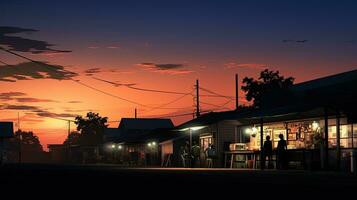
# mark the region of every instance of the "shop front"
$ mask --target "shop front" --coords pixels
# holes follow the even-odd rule
[[[331,116],[326,119],[322,117],[275,121],[269,118],[264,119],[271,122],[264,123],[263,119],[261,123],[246,124],[238,127],[238,138],[247,138],[243,141],[246,146],[246,150],[255,152],[254,161],[256,169],[262,165],[262,154],[261,150],[268,135],[272,143],[273,151],[272,159],[274,163],[274,168],[276,168],[276,151],[281,134],[287,145],[286,155],[289,168],[300,169],[319,169],[323,168],[334,169],[350,170],[351,156],[353,149],[357,148],[357,124],[348,123],[347,117],[335,117]],[[325,127],[328,127],[326,131]]]

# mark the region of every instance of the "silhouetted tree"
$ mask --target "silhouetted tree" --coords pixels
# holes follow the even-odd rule
[[[274,90],[288,88],[288,87],[293,85],[294,81],[294,78],[292,77],[285,78],[279,74],[279,71],[271,71],[267,69],[264,69],[260,74],[260,75],[256,81],[254,78],[246,77],[242,80],[244,85],[240,88],[246,93],[246,98],[249,102],[253,100],[253,107],[259,107],[261,103],[262,96],[265,94],[270,92]]]
[[[104,131],[107,126],[107,117],[100,117],[98,113],[89,112],[84,119],[82,116],[77,116],[75,119],[75,124],[77,125],[77,129],[81,134],[80,143],[84,145],[95,145],[100,144],[102,143]]]
[[[35,134],[31,131],[27,132],[26,131],[18,130],[17,132],[16,130],[14,137],[15,135],[13,142],[16,144],[20,144],[21,146],[22,151],[29,152],[43,152],[43,148],[41,144],[38,136],[34,135]]]
[[[80,143],[81,134],[77,131],[72,131],[67,137],[63,144],[70,145],[79,145]]]

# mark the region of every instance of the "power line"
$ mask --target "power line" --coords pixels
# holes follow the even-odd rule
[[[55,119],[69,122],[73,122],[73,123],[76,121],[67,119],[57,117],[45,116],[43,116],[43,117]]]
[[[152,92],[160,93],[173,94],[181,95],[184,94],[188,94],[183,92],[169,91],[153,89],[142,88],[131,86],[134,84],[123,84],[117,83],[110,81],[94,77],[91,77],[96,80],[97,80],[111,84],[115,86],[124,86],[128,88],[141,91]]]
[[[163,115],[160,117],[158,118],[172,118],[184,116],[188,116],[191,115],[192,117],[193,113],[181,113],[183,114],[169,115]]]
[[[230,96],[222,95],[218,93],[212,91],[205,88],[200,87],[200,89],[204,91],[214,95],[214,96],[219,97],[230,99],[234,99],[234,97]]]
[[[96,91],[112,97],[115,98],[125,101],[129,102],[130,103],[145,107],[149,107],[150,109],[150,106],[145,105],[131,100],[120,97],[116,95],[111,94],[102,90],[98,89],[94,87],[81,82],[78,80],[70,79],[77,83],[81,85]]]
[[[224,106],[226,105],[232,101],[234,100],[231,99],[229,100],[222,105],[218,105],[206,102],[204,102],[200,101],[201,104],[212,106],[219,108],[223,108],[230,109],[230,108]]]
[[[69,81],[70,80],[85,87],[86,87],[101,93],[112,97],[117,99],[131,103],[137,105],[144,107],[155,109],[162,109],[173,110],[182,109],[180,108],[162,108],[159,106],[157,107],[145,105],[138,102],[121,97],[107,92],[94,87],[84,83],[79,80],[74,80],[73,78],[69,77]],[[17,56],[35,63],[46,67],[50,69],[54,69],[53,68],[52,66],[45,63],[34,60],[16,53],[6,49],[0,47],[0,49],[13,55]],[[62,69],[62,71],[67,72],[73,74],[75,74],[76,73],[65,69]],[[171,104],[171,101],[170,103],[167,104]]]
[[[163,108],[178,101],[189,95],[192,95],[193,90],[189,93],[187,93],[167,103],[163,104],[162,104],[159,106],[153,108],[146,112],[152,112],[153,110],[160,109],[165,109]],[[183,109],[185,108],[181,108],[179,109]]]
[[[85,87],[89,88],[96,91],[112,97],[134,104],[141,106],[151,108],[155,108],[150,106],[149,106],[124,98],[109,93],[94,87],[87,84],[83,83],[78,80],[74,80],[73,78],[69,77],[69,81],[70,80]],[[48,68],[53,69],[53,67],[42,62],[37,61],[21,55],[6,49],[0,47],[0,49],[6,52],[11,54],[22,58],[30,61],[37,64],[44,66]],[[73,74],[75,74],[76,73],[68,70],[62,69],[62,71],[67,72]]]
[[[0,63],[4,64],[5,65],[9,65],[9,64],[1,60],[0,59]]]
[[[71,77],[68,77],[68,79],[78,84],[106,95],[110,96],[117,99],[131,103],[137,105],[144,107],[150,108],[152,109],[147,112],[150,112],[157,109],[184,109],[182,108],[164,108],[167,106],[180,100],[185,97],[189,95],[193,96],[192,91],[190,93],[176,92],[172,91],[156,90],[152,89],[142,88],[135,87],[129,84],[119,84],[101,79],[95,78],[93,79],[95,79],[116,85],[122,85],[128,87],[128,88],[142,91],[153,92],[163,93],[174,94],[178,94],[183,95],[167,103],[163,104],[159,106],[150,106],[142,104],[138,102],[127,99],[110,93],[99,89],[92,86],[84,83],[79,80],[76,80]],[[2,47],[0,47],[0,49],[6,52],[30,61],[37,64],[44,66],[51,69],[54,69],[54,67],[45,63],[34,60],[11,51],[6,49]],[[223,95],[217,93],[201,87],[198,89],[200,89],[209,93],[214,94],[212,95],[201,95],[199,96],[214,97],[221,97],[230,99],[231,100],[222,106],[224,106],[234,99],[234,97]],[[67,72],[71,74],[77,74],[74,72],[70,71],[63,68],[62,71]],[[181,114],[178,116],[190,115],[193,113],[186,113],[185,114]],[[7,63],[1,61],[1,63],[8,65]],[[57,118],[56,119],[64,120],[68,121],[69,120]],[[176,117],[177,115],[173,116],[171,117]]]
[[[93,77],[93,79],[94,79],[105,82],[111,84],[115,86],[123,86],[127,87],[131,89],[143,91],[149,92],[164,93],[168,94],[172,94],[183,95],[167,103],[163,104],[159,105],[161,106],[152,107],[152,109],[146,112],[150,112],[157,109],[185,109],[183,108],[164,108],[167,106],[180,100],[185,97],[189,95],[192,95],[193,97],[192,91],[188,93],[172,91],[158,90],[154,89],[140,88],[132,86],[129,84],[121,84],[106,80]]]

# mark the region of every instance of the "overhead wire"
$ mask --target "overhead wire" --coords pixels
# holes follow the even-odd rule
[[[168,91],[164,90],[150,89],[131,86],[135,84],[125,84],[117,83],[110,81],[94,77],[92,77],[93,79],[97,80],[111,84],[115,86],[124,86],[131,89],[136,90],[150,92],[162,93],[171,94],[175,94],[177,95],[188,94],[184,92]]]
[[[172,91],[158,90],[154,89],[142,88],[133,86],[130,84],[120,84],[113,82],[93,77],[94,79],[112,84],[113,85],[124,86],[128,88],[141,91],[161,93],[183,95],[173,100],[159,106],[151,106],[147,105],[128,99],[115,95],[97,88],[82,82],[80,80],[76,80],[71,77],[66,77],[70,80],[78,84],[98,92],[114,98],[134,104],[143,107],[150,108],[149,112],[158,109],[184,109],[182,108],[165,108],[165,107],[178,101],[189,95],[193,95],[194,90],[188,93]],[[225,104],[221,105],[217,105],[205,102],[200,103],[217,107],[223,107],[233,100],[235,97],[220,94],[212,91],[208,89],[200,87],[199,89],[211,94],[209,95],[205,94],[199,95],[206,97],[220,97],[230,99]],[[0,46],[0,49],[6,52],[11,54],[22,58],[32,62],[46,67],[51,69],[55,69],[51,65],[41,62],[32,59],[27,57],[11,51]],[[193,113],[185,113],[181,114],[172,116],[167,117],[173,117],[189,115]],[[61,71],[66,72],[72,74],[77,74],[74,72],[70,71],[63,68]],[[2,64],[9,65],[6,62],[0,61]],[[64,120],[66,119],[55,118],[60,120]]]

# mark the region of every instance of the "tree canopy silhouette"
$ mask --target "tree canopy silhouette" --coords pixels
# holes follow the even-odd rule
[[[79,145],[80,143],[81,134],[77,131],[72,131],[67,137],[65,141],[64,140],[63,144],[68,145]]]
[[[243,84],[244,84],[241,88],[246,94],[246,99],[249,101],[253,101],[253,107],[259,107],[261,104],[263,94],[264,95],[275,90],[288,88],[288,87],[292,86],[294,82],[294,78],[292,77],[285,78],[285,77],[280,75],[278,71],[271,71],[267,69],[264,69],[260,74],[260,75],[257,80],[253,78],[249,77],[245,77],[243,80]]]
[[[81,132],[80,143],[83,145],[94,145],[101,144],[102,142],[105,129],[108,125],[106,124],[107,122],[107,117],[100,117],[98,113],[88,112],[85,118],[81,116],[77,116],[75,119],[75,123],[77,126],[77,130]]]
[[[14,137],[15,141],[15,144],[21,144],[21,147],[22,151],[31,152],[43,152],[43,148],[41,144],[38,136],[34,135],[35,134],[31,131],[27,132],[26,131],[18,130],[17,132],[16,130]]]

